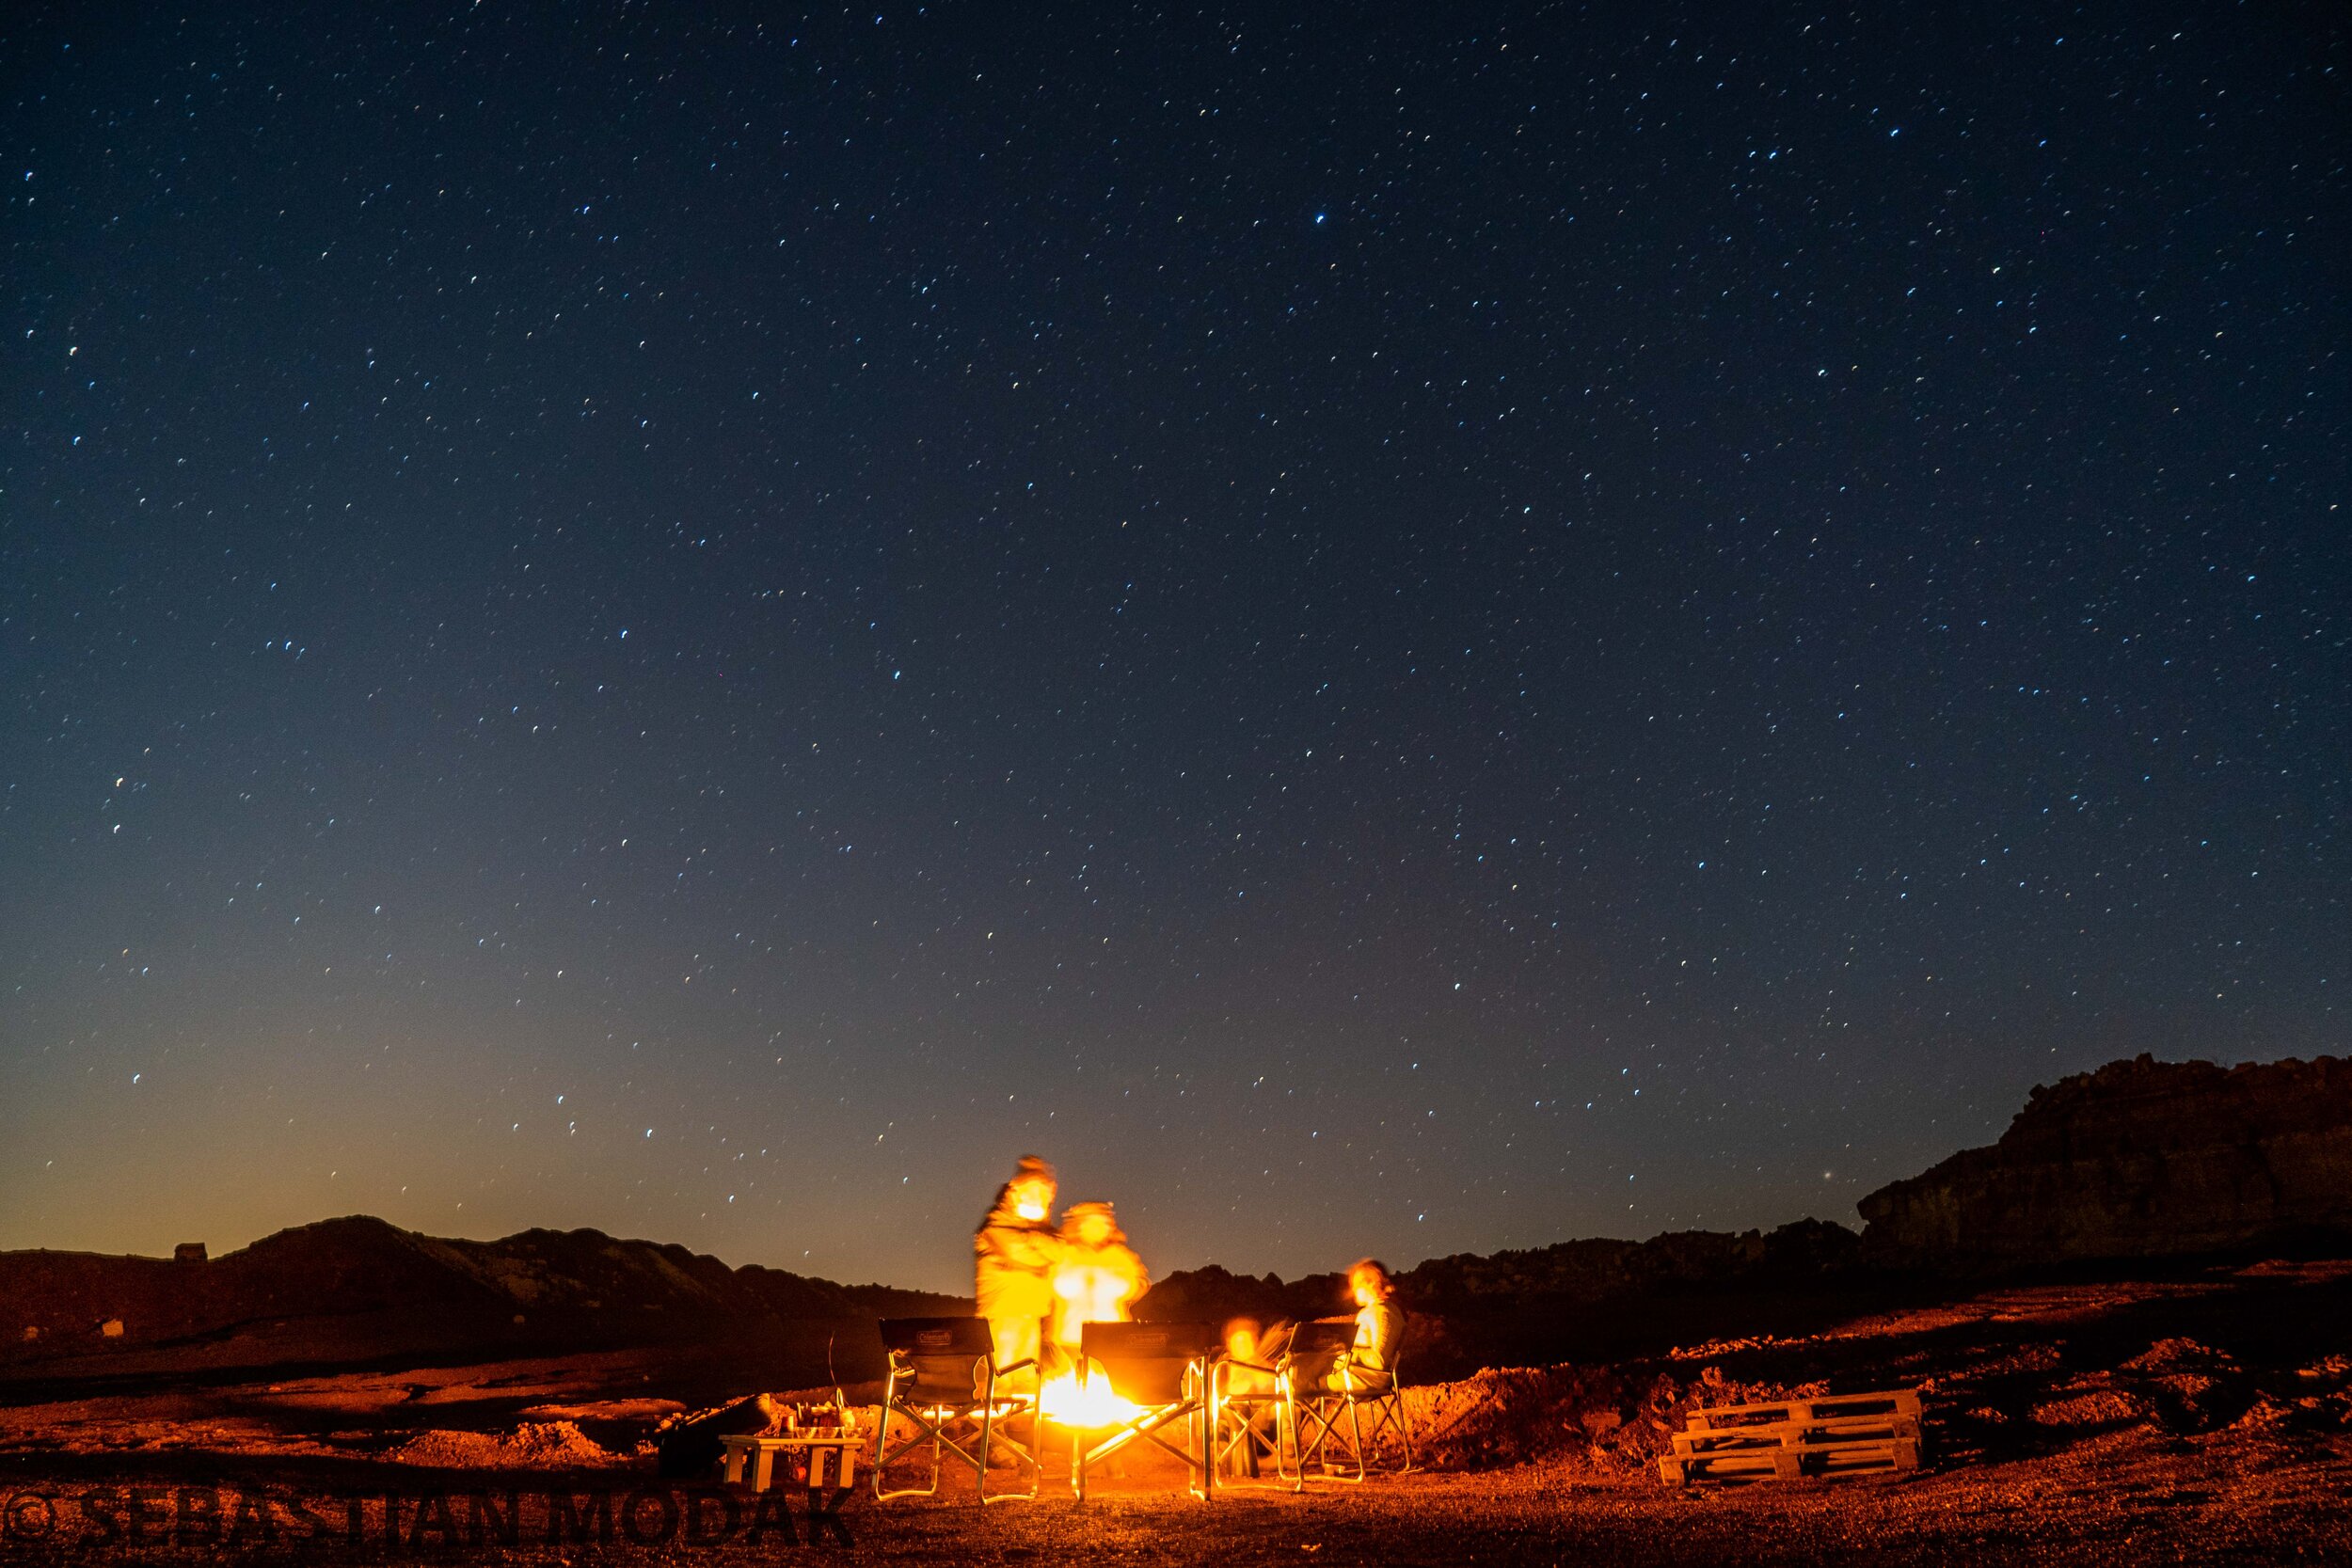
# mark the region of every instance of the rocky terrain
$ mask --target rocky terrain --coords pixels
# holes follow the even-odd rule
[[[1408,1370],[1416,1379],[1456,1379],[1483,1367],[1645,1357],[1678,1343],[1739,1335],[1804,1334],[1862,1308],[1890,1308],[1939,1296],[1948,1279],[2131,1260],[2352,1255],[2352,1063],[2333,1058],[2242,1066],[2156,1062],[2142,1056],[2038,1089],[1996,1145],[1963,1152],[1863,1199],[1864,1232],[1811,1218],[1761,1233],[1687,1232],[1428,1259],[1398,1276],[1413,1322]],[[0,1254],[0,1381],[293,1364],[324,1367],[403,1356],[480,1357],[728,1341],[775,1384],[867,1376],[878,1369],[870,1323],[882,1316],[969,1311],[961,1298],[834,1283],[596,1232],[531,1230],[492,1243],[424,1237],[362,1215],[286,1230],[220,1259],[174,1260],[38,1251]],[[1144,1318],[1215,1321],[1315,1317],[1344,1310],[1340,1275],[1249,1276],[1212,1266],[1168,1275],[1138,1305]]]
[[[952,1483],[944,1502],[857,1507],[855,1555],[908,1562],[1029,1561],[1048,1555],[1236,1562],[1673,1562],[1714,1555],[1752,1561],[1991,1562],[2352,1560],[2352,1065],[2332,1059],[2229,1069],[2139,1059],[2039,1089],[2003,1138],[1865,1199],[1866,1232],[1808,1219],[1770,1232],[1678,1234],[1427,1260],[1399,1276],[1413,1319],[1405,1370],[1424,1472],[1357,1488],[1239,1492],[1204,1508],[1147,1455],[1079,1507],[1056,1489],[1031,1508],[975,1510]],[[969,1311],[958,1298],[829,1283],[589,1232],[533,1231],[490,1243],[432,1239],[360,1217],[288,1230],[216,1260],[0,1254],[0,1560],[148,1560],[152,1551],[72,1532],[141,1489],[167,1513],[213,1492],[365,1527],[247,1551],[292,1560],[414,1558],[419,1543],[381,1544],[385,1494],[439,1487],[708,1488],[708,1478],[662,1471],[662,1425],[763,1390],[799,1401],[816,1384],[872,1401],[879,1316]],[[1659,1482],[1653,1464],[1688,1411],[1705,1404],[1895,1386],[1922,1392],[1929,1468],[1903,1475],[1686,1492]],[[1287,1281],[1207,1268],[1169,1275],[1142,1304],[1159,1319],[1316,1317],[1342,1309],[1337,1275]],[[561,1566],[569,1549],[526,1544],[486,1554]],[[674,1560],[676,1543],[604,1553]],[[698,1555],[773,1560],[721,1542]]]
[[[1996,1145],[1957,1153],[1921,1175],[1883,1188],[1861,1200],[1864,1258],[1873,1265],[1958,1275],[1979,1275],[2072,1262],[2211,1255],[2258,1249],[2340,1250],[2352,1241],[2352,1061],[2326,1057],[2222,1068],[2208,1062],[2163,1063],[2144,1055],[2037,1089]]]
[[[1711,1558],[1757,1562],[2233,1562],[2352,1560],[2352,1264],[2270,1261],[2186,1271],[2168,1279],[2007,1286],[1836,1323],[1818,1332],[1689,1345],[1631,1361],[1491,1370],[1407,1391],[1424,1470],[1359,1486],[1232,1489],[1206,1505],[1185,1497],[1173,1464],[1142,1455],[1075,1505],[1056,1465],[1041,1502],[982,1511],[955,1479],[937,1501],[850,1501],[842,1514],[855,1545],[825,1554],[910,1563],[1089,1560],[1364,1563],[1667,1563]],[[262,1497],[282,1533],[235,1544],[239,1560],[578,1561],[579,1545],[548,1544],[548,1492],[652,1497],[646,1519],[709,1484],[661,1479],[651,1441],[660,1421],[742,1382],[726,1355],[669,1349],[276,1379],[167,1378],[0,1397],[0,1561],[218,1560],[228,1524]],[[1690,1409],[1743,1398],[1917,1386],[1926,1404],[1927,1468],[1905,1474],[1688,1491],[1660,1482],[1652,1462]],[[514,1548],[420,1534],[421,1496],[511,1491],[521,1495],[523,1524]],[[775,1561],[778,1546],[616,1540],[596,1560]],[[145,1544],[110,1536],[143,1496],[151,1502]],[[386,1495],[411,1499],[392,1545],[384,1544]],[[209,1538],[183,1495],[221,1500]]]

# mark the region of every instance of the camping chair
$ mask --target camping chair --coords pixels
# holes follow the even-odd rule
[[[1240,1358],[1229,1353],[1212,1366],[1212,1429],[1216,1446],[1213,1457],[1216,1467],[1227,1475],[1229,1486],[1240,1476],[1257,1477],[1262,1459],[1272,1458],[1277,1475],[1287,1479],[1286,1455],[1292,1430],[1287,1393],[1279,1363],[1267,1364]],[[1260,1429],[1259,1422],[1270,1411],[1274,1418],[1271,1432]],[[1245,1381],[1242,1388],[1233,1387],[1237,1376]]]
[[[1202,1323],[1088,1323],[1083,1329],[1081,1376],[1105,1376],[1114,1394],[1138,1407],[1136,1414],[1089,1448],[1083,1431],[1073,1440],[1073,1487],[1080,1501],[1085,1500],[1089,1468],[1138,1438],[1147,1441],[1186,1464],[1188,1491],[1206,1501],[1215,1488],[1211,1400],[1213,1360],[1221,1346],[1213,1325]],[[1183,1447],[1172,1444],[1161,1433],[1179,1420],[1184,1423]]]
[[[995,1429],[1000,1417],[1030,1415],[1034,1441],[1039,1402],[1037,1394],[1000,1390],[999,1381],[1035,1364],[1027,1359],[1006,1367],[995,1366],[990,1324],[984,1318],[885,1319],[878,1325],[890,1365],[876,1441],[873,1483],[877,1500],[937,1494],[945,1459],[949,1453],[975,1471],[979,1502],[1031,1499],[1037,1497],[1043,1471],[1032,1448],[1017,1444]],[[1028,1491],[989,1494],[984,1481],[993,1443],[1009,1450],[1032,1474]],[[929,1485],[885,1491],[882,1472],[888,1464],[928,1441],[931,1447]],[[978,1447],[969,1449],[946,1429],[978,1417]],[[887,1446],[894,1414],[914,1422],[915,1433],[894,1448]]]
[[[1311,1464],[1318,1467],[1316,1477],[1358,1483],[1368,1478],[1372,1454],[1385,1433],[1394,1433],[1402,1456],[1394,1473],[1403,1474],[1414,1468],[1409,1420],[1402,1396],[1401,1364],[1402,1334],[1394,1362],[1385,1375],[1359,1369],[1348,1357],[1357,1327],[1352,1318],[1315,1320],[1300,1325],[1281,1364],[1295,1468],[1293,1490],[1303,1490]]]

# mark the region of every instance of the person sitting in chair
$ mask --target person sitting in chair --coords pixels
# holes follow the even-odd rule
[[[1225,1326],[1229,1357],[1224,1382],[1228,1395],[1239,1398],[1242,1423],[1267,1435],[1236,1443],[1230,1452],[1238,1473],[1257,1477],[1261,1447],[1271,1448],[1276,1412],[1266,1397],[1280,1386],[1276,1370],[1290,1361],[1299,1395],[1310,1398],[1319,1393],[1384,1394],[1392,1386],[1406,1318],[1394,1302],[1394,1285],[1386,1265],[1369,1257],[1350,1266],[1346,1278],[1349,1297],[1357,1307],[1353,1338],[1347,1350],[1326,1364],[1320,1354],[1310,1356],[1304,1366],[1290,1360],[1299,1325],[1281,1320],[1262,1331],[1254,1319],[1234,1319]]]
[[[1351,1265],[1346,1278],[1350,1296],[1357,1307],[1355,1338],[1348,1352],[1337,1361],[1324,1381],[1329,1390],[1382,1393],[1391,1386],[1405,1326],[1405,1313],[1394,1303],[1394,1286],[1389,1269],[1377,1259],[1365,1258]]]

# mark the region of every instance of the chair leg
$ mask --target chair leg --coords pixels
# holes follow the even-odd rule
[[[1397,1424],[1397,1446],[1405,1449],[1405,1469],[1400,1469],[1400,1478],[1414,1471],[1414,1418],[1405,1406],[1405,1389],[1391,1386],[1388,1396],[1388,1405]]]
[[[982,1506],[993,1502],[1035,1500],[1041,1489],[1042,1458],[1034,1449],[1041,1440],[1041,1415],[1032,1406],[1031,1448],[1024,1450],[1008,1438],[1003,1440],[1007,1448],[1011,1450],[1016,1476],[1024,1464],[1030,1469],[1030,1482],[1027,1491],[989,1494],[985,1480],[993,1430],[993,1401],[983,1411],[981,1437],[975,1466],[977,1499]]]
[[[1278,1453],[1278,1474],[1293,1481],[1293,1491],[1302,1491],[1310,1465],[1320,1465],[1320,1478],[1359,1484],[1369,1478],[1383,1432],[1393,1425],[1403,1455],[1399,1475],[1415,1468],[1408,1418],[1405,1413],[1400,1390],[1393,1388],[1380,1399],[1359,1399],[1347,1394],[1311,1395],[1291,1402],[1292,1424],[1290,1454],[1296,1470],[1279,1469],[1281,1455]],[[1371,1426],[1365,1427],[1365,1408],[1371,1406]]]
[[[1215,1490],[1215,1422],[1212,1408],[1204,1402],[1194,1413],[1189,1425],[1198,1439],[1197,1451],[1200,1459],[1199,1497],[1204,1501],[1213,1500]]]
[[[1308,1467],[1311,1462],[1329,1465],[1325,1454],[1333,1434],[1333,1428],[1326,1403],[1319,1396],[1311,1395],[1303,1400],[1295,1400],[1293,1405],[1294,1492],[1303,1492]]]
[[[1262,1460],[1274,1458],[1278,1475],[1287,1480],[1281,1443],[1281,1412],[1278,1402],[1254,1403],[1228,1402],[1214,1418],[1218,1468],[1231,1485],[1242,1480],[1257,1480],[1262,1474]],[[1261,1429],[1260,1422],[1271,1416],[1272,1433]]]
[[[1196,1480],[1189,1455],[1196,1450],[1205,1452],[1205,1444],[1197,1448],[1201,1421],[1205,1409],[1186,1413],[1184,1441],[1187,1451],[1187,1489],[1197,1497],[1206,1496],[1203,1489],[1206,1483],[1205,1475]]]
[[[988,1499],[986,1481],[986,1468],[992,1453],[992,1439],[993,1414],[993,1399],[983,1410],[980,1437],[977,1450],[978,1464],[976,1467],[976,1484],[977,1501],[984,1506]]]
[[[898,1373],[894,1370],[885,1385],[884,1397],[875,1440],[872,1487],[878,1502],[911,1496],[931,1496],[937,1493],[943,1460],[941,1446],[944,1435],[937,1425],[912,1408],[903,1411],[918,1427],[917,1434],[894,1450],[887,1448],[892,1416],[903,1412],[895,1398]],[[888,1463],[919,1446],[925,1430],[931,1434],[933,1465],[929,1486],[891,1490],[885,1489],[883,1474]]]
[[[943,1445],[945,1438],[940,1427],[912,1412],[906,1412],[931,1437],[932,1469],[928,1486],[885,1490],[882,1476],[888,1463],[906,1454],[921,1445],[923,1438],[921,1432],[894,1450],[885,1448],[891,1407],[885,1406],[882,1431],[878,1437],[875,1456],[873,1487],[878,1501],[914,1496],[931,1497],[936,1494],[944,1465]]]

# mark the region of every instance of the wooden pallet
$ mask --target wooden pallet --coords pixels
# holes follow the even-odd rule
[[[1920,1425],[1915,1418],[1899,1417],[1888,1418],[1790,1423],[1712,1430],[1692,1430],[1672,1435],[1673,1451],[1678,1455],[1701,1455],[1748,1449],[1790,1449],[1802,1450],[1856,1443],[1908,1441],[1916,1443],[1920,1436]]]
[[[1712,1481],[1781,1480],[1918,1468],[1920,1452],[1920,1410],[1916,1392],[1908,1390],[1726,1407],[1692,1413],[1682,1433],[1673,1436],[1673,1454],[1658,1459],[1661,1481],[1682,1484]]]
[[[1721,1407],[1694,1412],[1688,1418],[1687,1428],[1693,1431],[1797,1423],[1822,1423],[1868,1418],[1907,1418],[1916,1422],[1922,1410],[1915,1390],[1892,1391]]]
[[[1658,1462],[1661,1481],[1683,1485],[1710,1481],[1791,1480],[1806,1476],[1831,1477],[1870,1472],[1913,1470],[1919,1466],[1919,1446],[1915,1440],[1877,1443],[1851,1443],[1809,1449],[1776,1448],[1734,1449],[1708,1454],[1663,1456]]]

